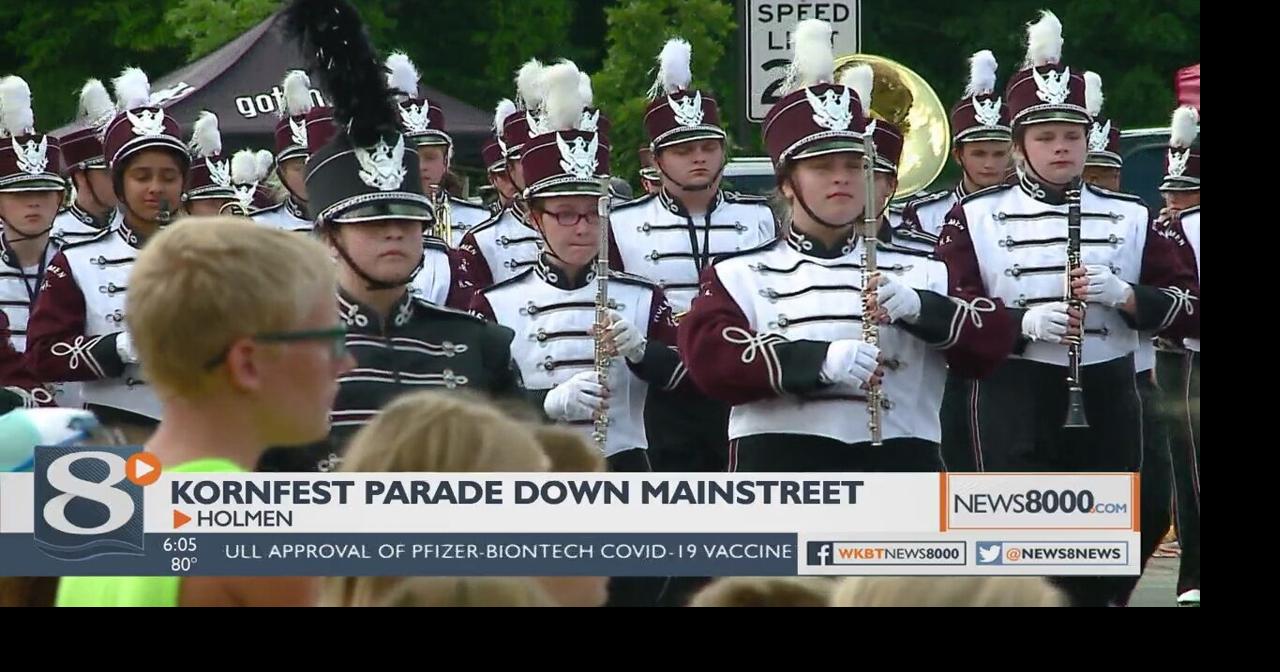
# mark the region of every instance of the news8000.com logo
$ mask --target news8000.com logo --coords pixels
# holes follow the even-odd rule
[[[98,447],[42,446],[36,449],[34,469],[34,509],[35,513],[34,542],[42,552],[58,560],[84,560],[108,554],[143,555],[143,487],[128,476],[131,468],[137,471],[138,467],[130,463],[139,453],[139,447]]]

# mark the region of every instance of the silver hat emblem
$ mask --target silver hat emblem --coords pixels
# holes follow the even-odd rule
[[[599,145],[599,138],[597,134],[591,134],[589,142],[581,137],[577,137],[572,140],[572,144],[566,143],[563,136],[556,134],[557,145],[561,155],[560,167],[567,173],[582,179],[592,178],[595,174],[598,166],[597,154]]]
[[[48,136],[42,136],[39,143],[32,139],[24,144],[19,142],[16,137],[11,139],[13,149],[17,158],[17,168],[30,175],[39,175],[44,173],[47,167],[48,159],[47,155],[48,141]]]
[[[675,121],[682,126],[690,127],[702,125],[704,117],[700,90],[691,97],[687,96],[678,101],[674,96],[668,96],[668,104],[674,113]]]
[[[381,191],[391,191],[400,187],[406,175],[403,160],[405,151],[404,136],[398,136],[395,146],[389,146],[384,139],[380,139],[372,148],[355,148],[354,152],[360,168],[358,175],[365,184]]]
[[[818,126],[831,130],[847,130],[852,119],[852,111],[850,107],[850,90],[843,87],[838,97],[835,89],[830,89],[820,97],[814,94],[811,88],[805,88],[806,98],[814,113],[812,119]]]

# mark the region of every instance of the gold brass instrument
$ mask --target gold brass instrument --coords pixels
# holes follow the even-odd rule
[[[941,173],[949,159],[951,136],[948,112],[931,86],[919,75],[907,67],[888,58],[871,54],[853,54],[840,57],[835,60],[837,82],[842,71],[851,66],[865,63],[871,65],[874,75],[873,96],[871,116],[889,121],[900,128],[905,138],[898,172],[898,187],[892,198],[900,198],[927,189]]]
[[[862,291],[862,341],[878,348],[879,324],[871,317],[870,304],[872,290],[868,289],[877,272],[877,261],[876,257],[880,216],[879,205],[875,197],[875,176],[876,148],[872,135],[864,135],[863,169],[866,194],[865,199],[863,228]],[[882,390],[878,384],[868,386],[867,395],[868,427],[871,444],[876,447],[882,445]]]
[[[452,235],[453,230],[451,206],[448,191],[438,186],[433,189],[430,197],[435,220],[430,234],[440,239],[452,248],[453,245]]]
[[[607,327],[609,320],[608,282],[609,270],[609,242],[610,181],[608,177],[600,178],[601,194],[598,201],[598,211],[600,223],[600,237],[595,269],[597,286],[594,304],[595,313],[594,348],[594,367],[598,377],[598,384],[607,389],[611,356],[606,345]],[[607,411],[596,413],[592,437],[597,447],[603,452],[607,443],[609,419]]]

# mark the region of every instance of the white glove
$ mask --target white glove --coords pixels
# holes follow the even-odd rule
[[[1086,270],[1088,282],[1087,289],[1087,301],[1112,307],[1116,307],[1126,303],[1133,290],[1131,286],[1114,274],[1108,265],[1095,265],[1086,265]]]
[[[608,409],[605,400],[606,388],[599,384],[597,373],[593,370],[581,372],[553,388],[547,395],[544,401],[544,410],[548,417],[556,421],[584,421],[593,419],[593,413]]]
[[[846,339],[831,342],[828,349],[820,374],[820,379],[828,383],[849,385],[860,388],[873,377],[879,365],[878,359],[880,352],[877,347],[860,340]]]
[[[133,347],[130,334],[126,331],[122,331],[117,336],[115,343],[116,351],[121,360],[126,364],[137,364],[138,360],[136,352]]]
[[[1035,306],[1027,310],[1022,320],[1022,331],[1023,335],[1035,341],[1044,341],[1052,343],[1063,343],[1068,330],[1069,322],[1068,305],[1064,302],[1055,302]]]
[[[639,363],[643,358],[646,345],[646,340],[644,336],[636,326],[629,322],[619,313],[615,310],[608,310],[611,323],[608,328],[607,333],[617,348],[617,352],[633,363]]]
[[[900,319],[912,324],[919,318],[921,310],[921,298],[916,290],[896,280],[890,275],[880,274],[877,289],[877,303],[888,315],[890,323]]]

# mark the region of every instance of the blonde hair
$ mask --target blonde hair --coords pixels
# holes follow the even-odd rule
[[[729,577],[716,580],[702,589],[691,598],[689,606],[694,607],[825,607],[829,603],[833,582],[829,579],[817,577]]]
[[[606,461],[600,450],[576,431],[555,425],[542,425],[534,428],[534,435],[550,462],[550,472],[606,472]]]
[[[1041,577],[921,577],[853,577],[843,580],[836,589],[831,606],[880,607],[1055,607],[1067,606],[1065,596]]]
[[[403,579],[389,591],[385,599],[379,600],[375,605],[390,607],[552,607],[557,605],[535,581],[526,578],[490,577],[434,577]]]
[[[320,300],[336,294],[336,273],[325,249],[319,243],[291,232],[267,227],[242,217],[186,217],[156,234],[140,253],[129,279],[125,312],[130,334],[149,381],[158,388],[185,396],[198,395],[210,377],[205,363],[217,358],[236,339],[256,333],[297,329]]]
[[[479,395],[468,393],[417,392],[399,397],[386,406],[373,421],[366,425],[352,438],[343,461],[342,470],[349,472],[545,472],[551,465],[528,425],[511,418]]]
[[[529,425],[511,418],[483,397],[468,392],[418,392],[396,398],[353,437],[348,445],[341,470],[348,472],[545,472],[551,463],[539,446]],[[370,606],[381,603],[406,579],[402,577],[330,577],[323,581],[321,604],[325,606]],[[423,596],[453,594],[439,589],[440,583],[423,583],[424,588],[413,590],[415,603],[425,604]],[[446,579],[450,581],[468,581],[464,579]]]

